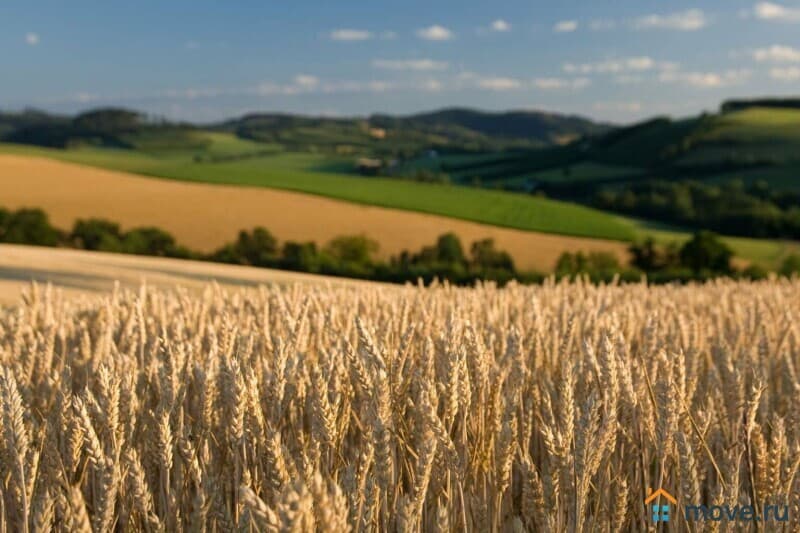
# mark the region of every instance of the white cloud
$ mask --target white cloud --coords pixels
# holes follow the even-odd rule
[[[281,84],[270,81],[266,81],[261,83],[255,87],[242,90],[240,92],[246,94],[255,94],[259,96],[284,95],[289,95],[291,96],[316,92],[324,90],[321,80],[315,76],[306,74],[299,74],[293,78],[292,83]]]
[[[149,100],[188,101],[209,98],[241,96],[271,97],[276,96],[299,97],[310,94],[369,93],[383,93],[391,91],[415,91],[430,92],[442,90],[448,86],[435,79],[417,80],[401,82],[382,80],[325,80],[309,74],[299,74],[290,81],[282,83],[268,80],[256,85],[224,88],[214,87],[194,87],[178,89],[172,88],[145,93],[97,94],[84,92],[72,94],[64,97],[47,100],[46,103],[76,103],[119,102]]]
[[[389,30],[385,31],[384,31],[380,34],[380,38],[384,40],[393,40],[397,38],[397,33],[393,31]]]
[[[370,31],[358,29],[338,29],[330,32],[330,38],[335,41],[363,41],[371,39],[373,36]]]
[[[596,19],[589,22],[589,28],[594,31],[607,31],[615,29],[617,25],[616,21],[609,19]]]
[[[481,78],[477,80],[477,86],[482,89],[496,91],[505,91],[521,89],[524,85],[520,80],[506,77],[488,77],[486,78]]]
[[[635,85],[643,83],[645,81],[645,77],[639,74],[623,74],[618,76],[614,77],[613,82],[619,85]]]
[[[424,90],[422,91],[436,92],[440,91],[444,89],[444,84],[438,80],[434,79],[429,79],[422,82],[418,85],[419,89]]]
[[[385,92],[394,89],[395,85],[391,82],[385,81],[375,80],[367,83],[366,86],[367,90],[374,92]]]
[[[800,22],[800,8],[796,7],[788,7],[780,4],[769,2],[760,2],[755,5],[754,10],[754,14],[758,19],[765,20],[783,22]]]
[[[525,80],[517,78],[497,76],[486,76],[470,71],[462,71],[457,75],[451,88],[455,90],[466,89],[478,89],[496,91],[529,90],[535,89],[542,90],[575,90],[583,88],[590,84],[590,80],[584,77],[574,78],[539,78],[531,80]]]
[[[425,40],[434,41],[444,41],[451,40],[454,36],[453,32],[447,28],[439,25],[434,25],[417,30],[417,36]]]
[[[319,79],[315,76],[304,74],[300,74],[295,77],[294,81],[297,86],[305,88],[312,88],[316,87],[319,83]]]
[[[553,31],[557,33],[567,33],[576,31],[578,28],[578,22],[574,20],[564,20],[556,23],[553,28]]]
[[[711,88],[722,88],[743,83],[753,75],[751,71],[744,69],[730,70],[721,73],[713,72],[698,72],[666,71],[661,73],[659,77],[659,81],[667,83],[679,83],[693,87],[706,89]]]
[[[498,19],[493,21],[490,27],[491,30],[497,32],[507,32],[511,30],[511,25],[506,21],[502,19]]]
[[[427,79],[420,81],[414,81],[402,82],[383,80],[360,81],[350,80],[342,80],[325,82],[321,82],[316,91],[326,93],[383,93],[393,91],[416,91],[433,92],[442,90],[445,86],[438,80],[434,79]]]
[[[563,71],[572,74],[589,74],[593,73],[606,74],[618,74],[628,72],[641,72],[651,70],[674,70],[678,68],[678,64],[671,62],[659,62],[648,56],[634,56],[634,57],[611,59],[597,62],[576,64],[574,63],[565,63],[562,67]]]
[[[538,78],[533,81],[533,86],[541,90],[559,90],[563,89],[578,90],[586,87],[591,84],[591,80],[585,77],[573,78],[569,79],[563,78],[549,77],[551,78]]]
[[[796,81],[800,80],[800,67],[792,66],[793,67],[778,68],[774,68],[770,70],[770,77],[775,80],[780,81],[788,82],[789,81]]]
[[[32,46],[36,46],[40,42],[40,38],[38,34],[36,33],[30,32],[25,35],[25,41],[28,45]]]
[[[800,62],[800,49],[793,48],[789,46],[779,45],[774,45],[769,47],[756,49],[752,51],[752,55],[755,60],[759,62],[787,63],[790,62]]]
[[[637,18],[633,22],[633,27],[640,30],[655,29],[664,29],[684,31],[694,31],[702,29],[708,25],[708,19],[702,10],[698,9],[691,9],[686,11],[667,14],[652,14]]]
[[[96,101],[101,98],[97,95],[92,93],[84,92],[79,92],[74,95],[74,100],[80,103],[88,103]]]
[[[438,61],[430,59],[415,59],[399,60],[377,59],[372,62],[372,66],[377,69],[394,70],[429,71],[440,70],[444,70],[448,68],[448,62]]]

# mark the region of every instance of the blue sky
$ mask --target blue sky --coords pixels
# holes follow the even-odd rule
[[[721,0],[698,3],[655,1],[441,1],[278,1],[142,0],[138,2],[5,0],[0,4],[0,109],[19,109],[29,106],[67,112],[107,105],[122,105],[175,118],[203,122],[255,111],[285,111],[332,115],[364,115],[374,112],[407,113],[454,105],[491,109],[540,109],[580,114],[621,123],[659,114],[681,116],[715,108],[726,97],[800,94],[800,1]]]

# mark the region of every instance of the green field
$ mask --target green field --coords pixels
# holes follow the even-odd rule
[[[778,268],[785,257],[793,253],[800,253],[800,243],[790,241],[766,239],[758,239],[726,236],[721,239],[728,245],[737,257],[772,269]],[[672,243],[680,244],[686,241],[690,235],[687,231],[671,228],[667,226],[629,218],[623,218],[623,222],[630,223],[639,238],[652,237],[658,243],[664,245]]]
[[[800,109],[760,108],[751,108],[744,110],[726,113],[713,117],[706,128],[703,128],[702,139],[709,141],[722,141],[742,143],[768,143],[773,145],[777,142],[784,144],[795,143],[800,143]]]
[[[411,174],[421,168],[446,172],[454,181],[469,184],[479,179],[483,185],[516,188],[534,181],[540,185],[597,184],[636,182],[642,179],[689,179],[722,183],[742,177],[747,181],[763,180],[776,189],[797,188],[800,184],[800,109],[750,108],[741,110],[678,120],[659,118],[622,128],[581,143],[534,150],[521,150],[459,156],[446,155],[437,159],[423,158],[413,159],[403,164],[401,174]]]
[[[451,185],[425,184],[399,179],[361,177],[345,173],[347,162],[318,154],[283,152],[273,146],[268,156],[263,154],[265,145],[237,138],[225,133],[207,134],[201,148],[194,150],[158,150],[150,152],[101,148],[84,148],[64,150],[5,144],[0,144],[0,152],[43,157],[156,177],[210,183],[268,187],[318,195],[357,203],[422,212],[523,230],[625,241],[632,241],[652,234],[661,242],[688,239],[688,232],[669,230],[644,222],[568,203],[523,194]],[[772,267],[796,245],[777,241],[737,238],[724,238],[738,256]],[[620,173],[630,168],[587,166],[577,168],[578,172],[589,171],[599,174],[611,168]],[[235,157],[229,160],[208,160],[211,155]]]

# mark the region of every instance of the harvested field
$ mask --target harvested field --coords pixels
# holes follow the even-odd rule
[[[244,287],[271,284],[288,284],[297,283],[339,286],[367,284],[363,281],[260,268],[164,258],[147,257],[66,249],[0,244],[0,304],[9,304],[17,302],[22,291],[33,282],[52,285],[67,296],[85,296],[98,292],[111,291],[116,284],[123,288],[136,288],[145,282],[148,286],[162,288],[179,286],[194,292],[200,291],[212,282],[228,288]]]
[[[794,531],[800,518],[800,384],[796,318],[800,312],[800,281],[751,283],[724,281],[697,286],[599,286],[549,283],[539,287],[424,288],[374,285],[323,287],[316,285],[273,286],[260,290],[208,290],[199,295],[152,290],[124,291],[71,303],[34,290],[18,308],[0,308],[0,531],[553,531],[662,531],[652,517],[670,516],[667,531],[746,531],[756,518],[759,531]],[[667,491],[648,502],[649,488]],[[696,514],[684,514],[684,505],[697,506]]]
[[[440,234],[451,231],[459,235],[466,247],[474,240],[490,237],[511,254],[520,268],[551,272],[559,255],[565,251],[609,251],[624,259],[626,255],[626,244],[621,242],[523,231],[481,224],[439,216],[378,207],[372,207],[305,194],[262,188],[171,181],[35,157],[0,154],[0,205],[10,208],[39,207],[45,210],[57,226],[68,229],[77,218],[102,217],[121,223],[125,229],[145,225],[161,227],[176,236],[179,242],[197,250],[208,252],[234,239],[238,231],[260,225],[265,227],[281,240],[312,241],[322,244],[337,236],[363,233],[379,242],[383,257],[405,250],[415,250],[433,243]]]

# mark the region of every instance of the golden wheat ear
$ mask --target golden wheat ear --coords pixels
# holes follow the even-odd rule
[[[678,491],[682,500],[716,506],[747,500],[782,508],[800,490],[800,402],[798,372],[800,345],[794,338],[794,317],[800,316],[800,279],[758,283],[722,281],[700,286],[594,285],[562,282],[533,287],[480,285],[474,288],[274,286],[231,293],[218,287],[201,295],[151,289],[140,294],[123,289],[114,297],[28,299],[11,309],[0,307],[0,531],[96,530],[165,531],[506,531],[644,530],[654,520],[651,505],[642,505],[642,487],[653,504],[676,503],[667,488]]]

